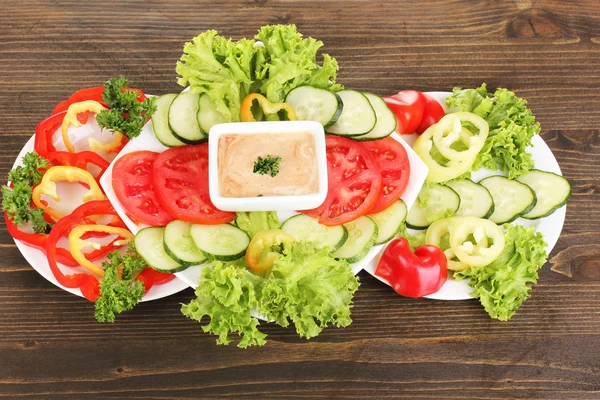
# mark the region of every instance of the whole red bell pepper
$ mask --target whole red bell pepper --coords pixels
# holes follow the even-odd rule
[[[377,276],[387,280],[397,293],[403,296],[416,298],[426,296],[437,292],[447,280],[448,273],[446,256],[438,247],[430,245],[418,246],[413,253],[406,238],[400,238],[392,241],[385,250],[378,264],[375,272]]]

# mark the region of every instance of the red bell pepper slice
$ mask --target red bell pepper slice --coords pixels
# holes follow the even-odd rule
[[[151,268],[146,268],[138,275],[136,279],[142,282],[145,288],[145,292],[147,292],[156,284],[160,284],[168,282],[174,279],[176,275],[165,273],[159,272]]]
[[[437,292],[447,280],[448,273],[446,256],[438,247],[430,245],[419,246],[412,252],[406,238],[400,238],[392,241],[385,250],[376,268],[375,275],[388,281],[397,293],[403,296],[416,298],[426,296]]]
[[[87,88],[79,90],[75,92],[66,100],[61,102],[54,108],[53,113],[54,114],[64,111],[66,111],[71,104],[83,101],[89,100],[93,100],[99,102],[108,109],[108,106],[103,102],[102,98],[102,94],[105,88],[104,86],[99,86],[97,87]],[[144,101],[146,97],[142,90],[130,88],[124,88],[124,91],[129,90],[137,91],[139,95],[136,99],[140,102]]]

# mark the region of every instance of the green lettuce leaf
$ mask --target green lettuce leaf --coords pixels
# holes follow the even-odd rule
[[[507,224],[505,236],[505,248],[499,257],[493,262],[487,266],[468,269],[454,273],[454,279],[459,280],[470,278],[469,285],[475,290],[470,294],[479,300],[491,317],[504,321],[510,319],[526,299],[530,297],[531,284],[537,283],[538,275],[537,271],[543,266],[547,259],[546,244],[541,233],[535,232],[535,228],[525,228],[519,224],[515,226]]]
[[[473,171],[483,167],[493,170],[500,170],[508,173],[510,179],[514,179],[527,173],[533,166],[531,155],[526,149],[531,145],[533,136],[539,134],[540,126],[531,112],[526,106],[527,101],[516,96],[514,92],[501,88],[497,89],[493,94],[487,92],[486,83],[475,89],[465,89],[455,88],[452,95],[446,99],[446,105],[451,108],[472,112],[484,118],[490,126],[490,131],[483,148],[478,155],[473,166]]]
[[[276,212],[272,211],[262,211],[258,212],[238,212],[236,216],[235,223],[238,228],[246,232],[251,239],[253,238],[255,234],[263,230],[278,229],[281,225]]]
[[[288,326],[290,321],[294,323],[297,332],[301,337],[310,338],[316,336],[326,327],[331,324],[340,327],[348,326],[352,321],[350,317],[353,296],[359,285],[358,279],[353,273],[348,263],[343,260],[337,260],[332,256],[327,248],[316,248],[315,243],[307,242],[295,242],[291,250],[286,252],[284,256],[278,258],[264,282],[261,293],[259,305],[259,312],[268,319],[272,319],[282,326]]]

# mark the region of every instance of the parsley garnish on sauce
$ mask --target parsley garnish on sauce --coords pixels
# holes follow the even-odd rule
[[[264,159],[260,155],[254,163],[253,172],[263,175],[268,174],[272,177],[275,177],[279,172],[279,164],[282,159],[278,156],[272,157],[271,155],[267,155]]]
[[[96,116],[97,123],[102,128],[106,128],[113,132],[119,132],[124,135],[130,140],[140,135],[141,131],[147,120],[156,110],[156,98],[147,98],[142,101],[137,101],[140,94],[137,90],[125,90],[128,86],[128,80],[123,77],[109,79],[105,84],[105,88],[102,94],[102,100],[111,109],[100,111]]]

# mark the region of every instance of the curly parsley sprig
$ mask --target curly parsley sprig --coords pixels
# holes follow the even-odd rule
[[[275,177],[279,172],[279,164],[282,158],[278,156],[272,157],[271,155],[267,155],[264,159],[260,155],[254,163],[253,172],[263,175],[268,174],[272,177]]]

